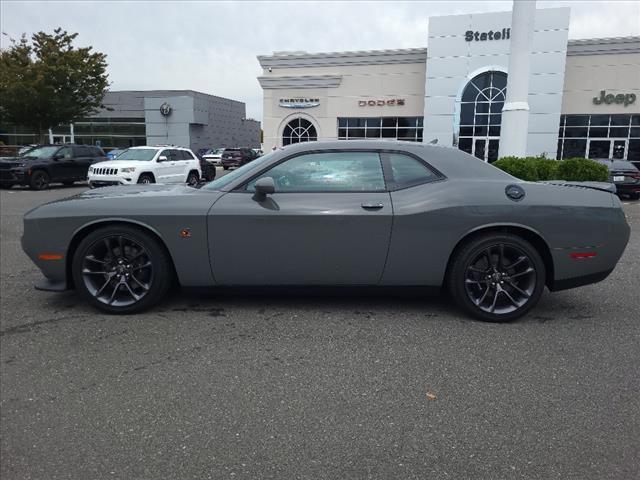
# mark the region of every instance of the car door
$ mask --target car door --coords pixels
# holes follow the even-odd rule
[[[53,156],[50,164],[51,178],[52,181],[64,181],[73,179],[75,166],[72,147],[70,146],[63,146]]]
[[[170,149],[166,149],[161,151],[156,160],[156,164],[155,171],[154,175],[157,183],[171,183],[171,179],[173,174],[172,170],[175,165],[175,156],[170,152],[174,151]],[[166,159],[162,161],[159,159],[162,157],[166,157]]]
[[[304,154],[291,158],[260,174],[242,187],[225,195],[216,202],[209,213],[208,229],[212,270],[217,283],[225,285],[374,285],[379,283],[383,271],[391,233],[392,211],[390,195],[386,190],[379,154],[375,152],[329,152]],[[274,193],[262,200],[254,194],[255,180],[272,176],[276,185]]]
[[[92,153],[88,147],[84,146],[73,146],[72,174],[74,180],[85,180],[87,176],[88,169],[93,160]]]
[[[178,165],[179,163],[180,167],[176,181],[178,183],[185,183],[189,172],[192,166],[192,162],[196,160],[189,151],[185,150],[178,150],[179,158]]]

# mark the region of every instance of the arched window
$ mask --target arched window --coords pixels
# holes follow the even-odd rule
[[[501,124],[501,114],[505,99],[507,80],[507,74],[499,71],[489,71],[476,76],[466,85],[461,98],[460,121],[460,126],[458,144],[459,148],[485,161],[491,162],[497,159]]]
[[[296,118],[289,122],[285,127],[283,131],[283,147],[290,144],[317,140],[317,133],[315,127],[309,120],[302,118]]]

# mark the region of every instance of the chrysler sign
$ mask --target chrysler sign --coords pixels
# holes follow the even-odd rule
[[[279,106],[285,108],[310,108],[315,107],[320,105],[320,101],[319,98],[280,98],[279,101]]]

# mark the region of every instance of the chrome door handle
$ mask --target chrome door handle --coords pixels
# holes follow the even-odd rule
[[[378,210],[383,208],[385,206],[381,203],[362,203],[361,206],[363,209],[368,210]]]

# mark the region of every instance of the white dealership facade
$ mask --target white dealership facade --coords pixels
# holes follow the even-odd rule
[[[430,17],[427,48],[329,53],[282,52],[257,57],[264,72],[258,79],[264,94],[264,146],[269,148],[307,140],[322,140],[372,138],[430,142],[457,147],[488,161],[497,159],[508,73],[511,32],[511,12]],[[563,158],[575,157],[640,159],[640,37],[568,40],[570,8],[537,9],[530,58],[528,105],[527,154]]]

